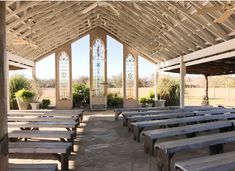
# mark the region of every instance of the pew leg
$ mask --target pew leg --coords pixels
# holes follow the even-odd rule
[[[123,126],[126,127],[127,125],[128,120],[126,116],[123,116]]]
[[[189,138],[196,137],[196,133],[190,133],[186,134],[186,137]]]
[[[157,161],[158,169],[161,171],[170,171],[171,169],[171,160],[174,154],[173,153],[171,154],[167,154],[162,150],[157,148],[156,151]]]
[[[220,133],[231,131],[234,129],[231,127],[224,127],[226,128],[221,128],[219,129]]]
[[[115,111],[115,120],[117,121],[119,116],[121,112]]]
[[[68,153],[63,153],[65,154],[60,154],[60,159],[61,167],[61,171],[67,171],[69,168],[69,159],[68,161],[69,156]]]
[[[137,141],[138,142],[140,142],[140,135],[143,129],[144,128],[140,128],[137,126],[133,126],[133,139]]]
[[[210,155],[212,155],[222,153],[224,152],[224,148],[223,144],[217,144],[219,145],[214,145],[209,147],[210,149]]]

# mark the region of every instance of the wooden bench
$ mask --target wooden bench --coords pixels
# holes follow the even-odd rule
[[[133,127],[133,139],[138,141],[139,143],[140,139],[140,135],[143,130],[147,128],[148,129],[163,127],[175,126],[175,125],[177,126],[181,124],[186,124],[203,122],[216,120],[220,120],[235,119],[235,114],[224,114],[222,115],[213,115],[197,116],[191,117],[179,118],[167,119],[150,121],[146,121],[131,123]]]
[[[62,122],[60,121],[65,122],[67,122],[76,121],[78,125],[79,123],[79,121],[77,122],[75,118],[63,118],[47,117],[8,117],[8,122]]]
[[[116,109],[114,110],[115,114],[115,119],[117,120],[120,114],[122,114],[124,112],[128,112],[132,111],[139,112],[143,111],[158,110],[166,110],[170,108],[171,107],[147,107],[149,108],[144,107],[140,107],[138,108],[122,108]],[[178,108],[180,107],[175,107]]]
[[[58,164],[45,164],[42,163],[38,164],[9,164],[9,171],[56,171],[58,170],[57,165]]]
[[[233,142],[235,141],[235,131],[232,131],[228,132],[215,134],[196,137],[192,138],[170,141],[159,143],[155,143],[154,148],[155,148],[155,152],[157,156],[157,163],[159,168],[163,168],[160,170],[165,171],[170,171],[170,166],[171,160],[175,153],[180,152],[195,150],[207,147],[211,148],[210,149],[210,155],[215,154],[222,153],[223,151],[223,144]]]
[[[9,157],[12,158],[20,158],[39,159],[57,159],[61,164],[61,170],[63,171],[68,170],[69,156],[69,151],[71,148],[71,143],[53,142],[9,142]],[[28,155],[23,155],[26,154]]]
[[[173,118],[184,117],[195,116],[195,113],[193,112],[175,112],[177,113],[172,113],[158,114],[154,115],[140,116],[129,117],[127,118],[128,124],[128,130],[130,131],[132,127],[131,124],[131,123],[135,122],[148,121],[154,120],[167,119]]]
[[[127,125],[129,118],[140,116],[147,116],[151,115],[166,114],[174,113],[187,112],[193,112],[198,115],[204,115],[208,113],[205,112],[212,113],[218,114],[227,113],[235,113],[235,110],[231,109],[217,108],[210,109],[212,108],[202,108],[198,109],[192,108],[186,108],[184,109],[167,110],[161,111],[155,111],[141,112],[123,113],[123,126],[127,126]]]
[[[74,117],[79,118],[79,121],[82,122],[83,118],[84,110],[9,110],[8,113],[9,116],[41,116],[62,117]]]
[[[31,129],[35,128],[37,129],[44,128],[64,128],[69,131],[74,131],[76,135],[76,133],[78,124],[76,123],[78,122],[72,121],[70,122],[8,122],[8,128],[17,129],[18,129],[18,128],[23,130],[25,129],[29,130],[27,129]]]
[[[195,136],[198,132],[213,130],[217,129],[224,130],[228,129],[232,129],[233,125],[234,124],[230,121],[218,121],[216,122],[206,123],[191,125],[177,127],[171,128],[159,129],[147,131],[145,131],[141,134],[144,136],[144,146],[145,152],[151,154],[149,155],[154,155],[154,144],[158,139],[163,138],[170,137],[174,136],[185,135],[189,137]]]
[[[28,141],[30,139],[36,139],[34,138],[41,139],[59,139],[61,141],[66,142],[70,142],[72,145],[72,152],[74,149],[74,140],[76,137],[76,135],[74,131],[51,131],[45,130],[41,131],[37,130],[15,130],[11,132],[8,135],[9,138],[14,140],[15,142],[15,139],[21,139],[23,138]]]
[[[175,167],[176,171],[234,171],[235,169],[235,152],[227,152],[229,153],[224,153],[211,156],[196,158],[184,161],[180,161],[175,163]]]

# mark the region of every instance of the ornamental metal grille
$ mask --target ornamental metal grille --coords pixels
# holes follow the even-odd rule
[[[126,98],[129,99],[135,99],[135,61],[134,57],[130,54],[129,54],[125,61],[126,67]]]
[[[60,58],[59,59],[59,76],[60,84],[59,82],[60,88],[60,100],[68,100],[69,98],[69,58],[66,52],[63,51],[61,54]]]
[[[94,44],[93,47],[93,82],[93,95],[96,96],[104,96],[104,87],[105,75],[104,71],[105,59],[105,50],[103,45],[100,39],[97,39]]]

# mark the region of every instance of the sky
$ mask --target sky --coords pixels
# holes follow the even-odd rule
[[[77,79],[82,76],[89,76],[89,52],[89,35],[86,36],[73,43],[72,44],[72,75],[73,79]],[[108,77],[109,79],[112,75],[116,75],[122,73],[123,53],[123,46],[121,43],[109,36],[107,36],[107,71]],[[47,57],[36,63],[36,74],[38,79],[54,79],[55,77],[55,54],[52,54]],[[151,63],[145,59],[139,56],[139,76],[142,77],[147,77],[151,75],[154,71],[154,64]],[[24,75],[30,79],[32,75],[31,70],[20,70],[18,71],[12,71],[10,72],[10,76],[14,75],[15,74],[20,74]]]

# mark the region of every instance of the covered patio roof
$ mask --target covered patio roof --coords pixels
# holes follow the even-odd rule
[[[98,27],[104,30],[119,41],[128,45],[139,52],[145,58],[155,63],[168,60],[197,51],[201,49],[215,45],[222,42],[225,42],[235,37],[235,16],[233,13],[224,23],[217,23],[213,21],[221,16],[223,11],[214,11],[201,15],[197,13],[198,10],[207,7],[220,5],[224,5],[228,2],[216,1],[202,1],[198,2],[194,1],[174,2],[134,1],[136,2],[126,1],[111,2],[105,1],[92,1],[88,2],[80,1],[69,2],[63,1],[33,1],[29,2],[23,1],[12,2],[8,1],[6,8],[7,14],[6,18],[7,40],[7,50],[12,53],[23,57],[33,61],[39,60],[54,51],[55,49],[68,42],[72,42],[85,35],[90,31]],[[29,44],[19,45],[14,44],[14,39],[24,39]]]

